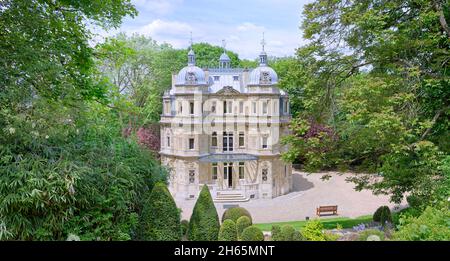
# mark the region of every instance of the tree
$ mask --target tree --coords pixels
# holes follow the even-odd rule
[[[143,239],[153,241],[180,241],[182,236],[182,231],[180,221],[180,213],[169,191],[164,183],[157,183],[153,188],[145,203],[141,219],[141,226],[143,233]]]
[[[237,233],[236,223],[233,221],[228,219],[223,222],[220,228],[219,234],[218,237],[218,241],[237,241],[238,237],[238,231]]]
[[[356,185],[356,189],[371,189],[377,194],[389,194],[393,202],[400,202],[406,194],[418,207],[448,198],[448,181],[442,170],[445,156],[450,152],[448,142],[443,142],[449,134],[450,97],[449,64],[450,38],[448,33],[449,3],[444,1],[367,1],[359,2],[318,0],[304,6],[302,28],[309,43],[297,51],[296,64],[288,74],[286,86],[301,85],[293,88],[302,97],[292,135],[284,140],[291,145],[291,149],[284,157],[292,161],[297,159],[311,170],[326,168],[353,169],[380,175],[359,175],[351,179]],[[309,129],[316,129],[315,125],[332,131],[333,137],[323,130],[318,137],[304,137]]]
[[[235,223],[240,217],[244,216],[248,217],[250,221],[250,223],[252,223],[252,219],[251,215],[247,209],[240,207],[231,207],[233,208],[229,208],[223,213],[222,218],[222,222],[223,222],[228,219],[230,219],[234,221]]]
[[[188,239],[192,241],[217,241],[220,227],[220,224],[218,215],[211,196],[208,187],[204,185],[200,193],[195,205],[189,222]]]

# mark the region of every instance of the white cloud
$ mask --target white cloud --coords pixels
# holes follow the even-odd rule
[[[179,35],[188,33],[188,35],[191,30],[192,32],[192,28],[189,24],[181,22],[175,21],[166,21],[159,19],[157,19],[146,25],[136,30],[135,32],[138,33],[145,35],[148,35],[153,37],[159,35]]]
[[[249,22],[245,22],[237,26],[237,31],[242,32],[255,31],[262,32],[266,29],[262,26],[258,26],[254,24]]]

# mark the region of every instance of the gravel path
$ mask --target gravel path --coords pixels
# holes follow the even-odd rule
[[[400,205],[390,204],[388,196],[374,196],[371,191],[366,190],[359,192],[354,190],[354,184],[346,182],[345,179],[353,174],[349,173],[341,174],[334,172],[308,174],[303,172],[293,172],[294,192],[272,199],[257,199],[242,203],[225,203],[225,205],[238,205],[249,210],[252,216],[254,223],[263,223],[304,220],[308,216],[312,218],[315,217],[315,210],[318,205],[338,205],[338,217],[356,217],[373,213],[380,205],[388,205],[392,209],[405,206],[405,201]],[[193,209],[195,202],[194,200],[184,200],[176,199],[177,206],[182,209],[182,219],[189,219]],[[220,218],[224,210],[224,203],[215,203]],[[321,177],[326,174],[332,177],[327,180],[322,180]]]

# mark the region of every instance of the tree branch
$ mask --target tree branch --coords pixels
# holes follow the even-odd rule
[[[441,26],[447,34],[447,35],[450,39],[450,27],[449,27],[444,14],[443,10],[442,5],[437,2],[439,1],[435,1],[435,8],[436,10],[439,14],[439,19]]]

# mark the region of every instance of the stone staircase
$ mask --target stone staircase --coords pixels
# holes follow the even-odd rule
[[[218,191],[214,200],[215,203],[219,203],[238,202],[245,202],[249,201],[249,198],[245,197],[245,195],[243,192],[239,191]]]

